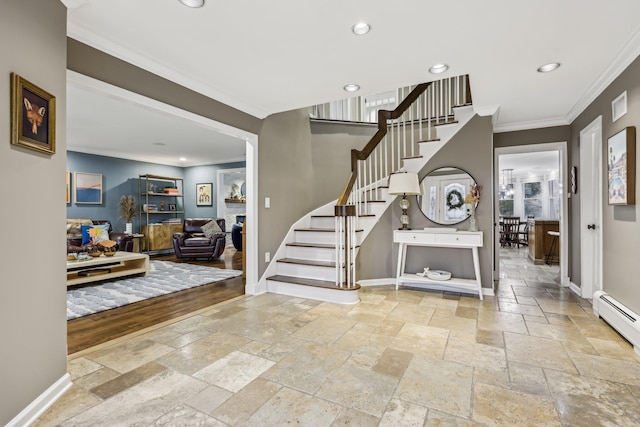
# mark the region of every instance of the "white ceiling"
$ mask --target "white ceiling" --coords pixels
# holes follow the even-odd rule
[[[498,167],[501,180],[502,178],[502,171],[510,169],[513,177],[542,176],[557,175],[559,170],[559,151],[546,151],[525,153],[503,154],[499,156]]]
[[[443,62],[450,65],[449,71],[438,78],[469,73],[475,109],[482,114],[494,114],[495,131],[501,131],[569,124],[640,52],[640,1],[634,0],[540,0],[533,2],[506,0],[459,0],[455,2],[419,0],[406,0],[396,3],[378,0],[328,0],[317,2],[294,0],[249,0],[225,2],[211,0],[201,9],[190,9],[173,0],[62,0],[69,8],[68,33],[71,37],[260,118],[275,113],[344,98],[343,86],[348,83],[359,83],[363,95],[436,79],[426,71],[433,64]],[[372,24],[372,31],[367,36],[354,36],[350,29],[358,20]],[[546,74],[536,73],[537,66],[557,60],[563,64],[557,71]]]

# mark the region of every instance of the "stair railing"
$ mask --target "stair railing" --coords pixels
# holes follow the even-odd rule
[[[356,287],[356,268],[355,264],[356,252],[359,244],[356,237],[357,218],[371,213],[373,204],[379,201],[381,188],[385,188],[390,174],[401,170],[404,160],[419,157],[419,143],[425,143],[436,140],[436,126],[454,122],[453,107],[472,104],[468,76],[464,75],[399,89],[397,99],[403,99],[394,110],[378,110],[378,130],[363,149],[351,151],[351,174],[335,206],[336,262],[336,286],[347,288]]]

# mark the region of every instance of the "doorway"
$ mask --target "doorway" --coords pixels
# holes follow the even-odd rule
[[[533,248],[525,240],[528,235],[526,225],[529,217],[542,223],[557,221],[559,262],[557,268],[558,281],[563,286],[569,286],[568,271],[568,207],[566,202],[567,192],[567,142],[560,142],[496,148],[494,156],[494,192],[495,196],[494,215],[495,220],[494,247],[494,280],[508,277],[509,265],[514,270],[519,269],[521,263],[546,264],[546,252],[541,258],[532,251],[539,252],[541,247]],[[514,216],[520,219],[520,245],[511,243],[506,245],[501,241],[500,220],[502,216]],[[511,260],[501,260],[501,256],[514,258]]]

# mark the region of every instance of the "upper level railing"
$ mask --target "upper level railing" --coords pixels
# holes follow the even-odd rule
[[[398,98],[402,95],[402,101],[398,103],[387,97],[389,105],[395,104],[393,110],[383,109],[377,110],[377,131],[363,149],[351,151],[351,172],[343,190],[339,197],[335,207],[337,252],[338,258],[337,266],[336,285],[355,286],[355,224],[346,217],[365,215],[370,212],[370,204],[376,201],[381,187],[385,187],[388,175],[401,169],[405,159],[420,157],[419,144],[437,140],[436,126],[455,121],[453,107],[471,104],[468,76],[457,76],[451,78],[422,84],[398,90]],[[362,98],[358,102],[359,97],[350,99],[340,111],[352,114],[359,112],[367,113],[358,117],[367,118],[370,113],[362,107]],[[314,113],[318,119],[333,120],[345,120],[327,107],[318,106]],[[386,102],[384,96],[377,99]],[[350,104],[355,107],[351,109],[347,108]],[[355,120],[363,123],[367,120]]]

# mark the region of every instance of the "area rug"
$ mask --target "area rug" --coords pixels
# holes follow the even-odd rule
[[[239,270],[223,269],[166,261],[150,261],[150,272],[148,277],[138,277],[124,278],[118,281],[104,282],[67,290],[67,320],[77,318],[159,296],[239,276],[243,273]]]

